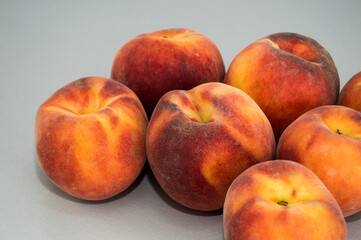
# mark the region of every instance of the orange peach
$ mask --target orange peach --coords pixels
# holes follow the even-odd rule
[[[355,74],[345,85],[340,93],[338,100],[338,104],[344,106],[352,108],[360,112],[361,112],[361,72],[358,72],[360,73]]]
[[[275,150],[275,141],[271,126],[267,118],[255,102],[241,90],[222,83],[205,83],[188,91],[176,90],[169,92],[163,96],[156,106],[148,126],[146,141],[147,157],[151,168],[160,185],[167,194],[177,202],[187,207],[198,210],[208,211],[222,208],[227,190],[234,178],[251,165],[274,158]]]
[[[242,90],[255,100],[264,112],[270,121],[277,141],[285,128],[299,116],[309,110],[322,105],[335,104],[339,93],[339,79],[337,70],[333,61],[329,53],[316,41],[308,37],[293,33],[280,33],[267,36],[251,44],[238,54],[232,62],[227,72],[224,83],[237,87]]]
[[[333,105],[319,107],[304,114],[291,124],[284,132],[279,141],[277,152],[277,158],[287,159],[295,161],[304,165],[310,169],[319,177],[334,196],[343,211],[344,216],[349,216],[361,210],[361,113],[355,110],[346,107]]]
[[[53,183],[69,194],[77,198],[89,200],[99,200],[111,197],[123,191],[134,181],[141,171],[145,162],[145,134],[148,120],[140,101],[130,89],[116,81],[98,77],[87,77],[72,82],[57,91],[39,107],[36,117],[35,128],[35,138],[36,150],[40,166]]]
[[[339,206],[333,196],[313,172],[300,164],[291,161],[281,160],[275,160],[257,164],[251,167],[238,176],[234,181],[228,190],[224,206],[223,213],[224,235],[226,240],[301,240],[305,239],[310,240],[345,240],[347,233],[346,224]]]
[[[186,29],[167,29],[164,30],[143,34],[132,39],[125,43],[117,52],[114,60],[111,72],[111,78],[124,84],[133,90],[137,95],[143,104],[148,116],[150,116],[158,100],[167,92],[171,90],[180,89],[188,90],[202,83],[223,81],[225,73],[225,69],[222,57],[217,47],[210,39],[203,35],[194,31]]]

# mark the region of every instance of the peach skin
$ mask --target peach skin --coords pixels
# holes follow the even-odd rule
[[[360,72],[356,74],[345,84],[345,85],[341,91],[338,100],[338,104],[344,106],[352,108],[360,112],[361,112],[361,72]]]

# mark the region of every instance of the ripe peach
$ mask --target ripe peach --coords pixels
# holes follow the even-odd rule
[[[264,112],[270,121],[277,140],[287,126],[303,113],[318,106],[336,103],[339,91],[339,79],[337,70],[333,61],[329,53],[316,41],[308,37],[293,33],[280,33],[267,36],[251,44],[238,54],[232,62],[227,72],[224,83],[237,87],[242,90],[255,100]]]
[[[291,124],[284,132],[279,141],[277,152],[277,158],[287,159],[295,161],[304,165],[313,171],[323,182],[333,195],[342,209],[344,216],[349,216],[361,210],[361,113],[355,110],[346,107],[333,105],[319,107],[304,114]]]
[[[130,89],[116,81],[98,77],[87,77],[72,82],[57,91],[39,107],[36,117],[35,128],[35,138],[36,150],[40,166],[53,183],[69,194],[77,198],[91,200],[105,199],[114,196],[127,188],[136,178],[141,171],[145,161],[145,138],[147,122],[147,116],[138,98]]]
[[[324,185],[313,172],[300,164],[291,161],[281,160],[277,160],[260,163],[249,168],[237,177],[228,190],[224,206],[223,213],[224,235],[226,240],[262,240],[266,239],[279,240],[299,240],[303,239],[312,240],[345,240],[347,232],[346,224],[339,206],[334,198]]]
[[[111,78],[124,84],[133,90],[137,95],[143,104],[148,116],[150,116],[156,104],[163,94],[171,90],[180,89],[188,90],[200,84],[207,82],[216,82],[223,81],[225,73],[225,69],[222,57],[217,47],[210,39],[203,35],[194,31],[186,29],[168,29],[164,30],[143,34],[128,41],[117,52],[114,60],[111,72]]]
[[[346,83],[346,84],[343,88],[339,96],[338,103],[340,105],[352,108],[360,112],[361,112],[361,72],[360,72],[356,74]]]
[[[267,118],[255,102],[241,90],[222,83],[207,83],[198,86],[188,91],[176,90],[169,92],[163,96],[156,106],[148,126],[146,141],[147,157],[151,168],[161,187],[172,199],[189,208],[206,211],[222,208],[227,189],[235,177],[251,165],[274,158],[275,150],[275,141],[271,126]]]

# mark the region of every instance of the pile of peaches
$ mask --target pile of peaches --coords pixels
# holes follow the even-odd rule
[[[163,190],[175,201],[189,208],[202,211],[210,211],[223,208],[224,236],[226,240],[237,239],[346,239],[347,230],[344,218],[361,211],[361,71],[349,80],[340,93],[340,82],[336,67],[329,53],[316,41],[308,37],[293,33],[280,33],[269,35],[250,44],[235,57],[226,72],[222,57],[216,45],[206,36],[187,29],[168,29],[138,36],[125,43],[117,52],[112,66],[110,79],[99,77],[87,77],[71,82],[57,91],[38,108],[35,124],[35,145],[40,166],[53,183],[67,193],[77,198],[89,200],[99,200],[109,198],[127,189],[138,176],[147,160],[154,175]]]

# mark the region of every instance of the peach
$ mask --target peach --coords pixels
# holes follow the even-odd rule
[[[346,224],[339,206],[333,196],[314,173],[300,164],[291,161],[281,160],[275,160],[260,163],[251,167],[238,176],[234,181],[228,190],[224,206],[223,213],[224,235],[226,240],[299,240],[303,239],[312,240],[345,240],[347,232]]]
[[[147,158],[155,177],[165,192],[175,201],[189,208],[205,211],[209,211],[222,208],[227,190],[234,178],[251,165],[274,158],[275,150],[275,141],[271,126],[267,118],[255,102],[241,90],[222,83],[204,83],[188,91],[182,90],[174,90],[165,94],[158,103],[150,120],[147,132],[146,143]]]
[[[168,29],[164,30],[143,34],[132,39],[125,43],[117,52],[114,60],[111,72],[111,78],[124,84],[135,92],[143,104],[149,117],[158,101],[166,92],[177,89],[188,90],[200,84],[208,82],[218,82],[223,81],[225,73],[225,69],[222,57],[217,47],[210,39],[203,35],[194,31],[186,29]]]
[[[255,100],[264,112],[270,121],[277,141],[285,128],[299,116],[309,110],[322,105],[335,104],[339,93],[339,78],[337,70],[333,61],[329,53],[316,41],[308,37],[293,33],[277,33],[265,37],[252,43],[238,54],[232,62],[227,72],[224,83],[237,87],[242,90]]]
[[[304,165],[310,169],[320,178],[336,199],[342,210],[344,216],[349,216],[361,210],[361,113],[355,110],[346,107],[333,105],[319,107],[304,114],[291,124],[284,132],[279,141],[277,152],[277,158],[287,159],[295,161]]]
[[[72,82],[57,91],[39,107],[36,117],[35,128],[35,142],[37,155],[40,166],[53,183],[67,193],[77,198],[89,200],[99,200],[111,197],[123,191],[134,181],[141,171],[145,162],[145,134],[148,120],[145,111],[136,95],[128,88],[119,82],[99,77],[87,77]]]
[[[345,84],[345,85],[341,91],[338,100],[338,104],[344,106],[352,108],[360,112],[361,112],[361,72],[360,72],[356,74]]]

